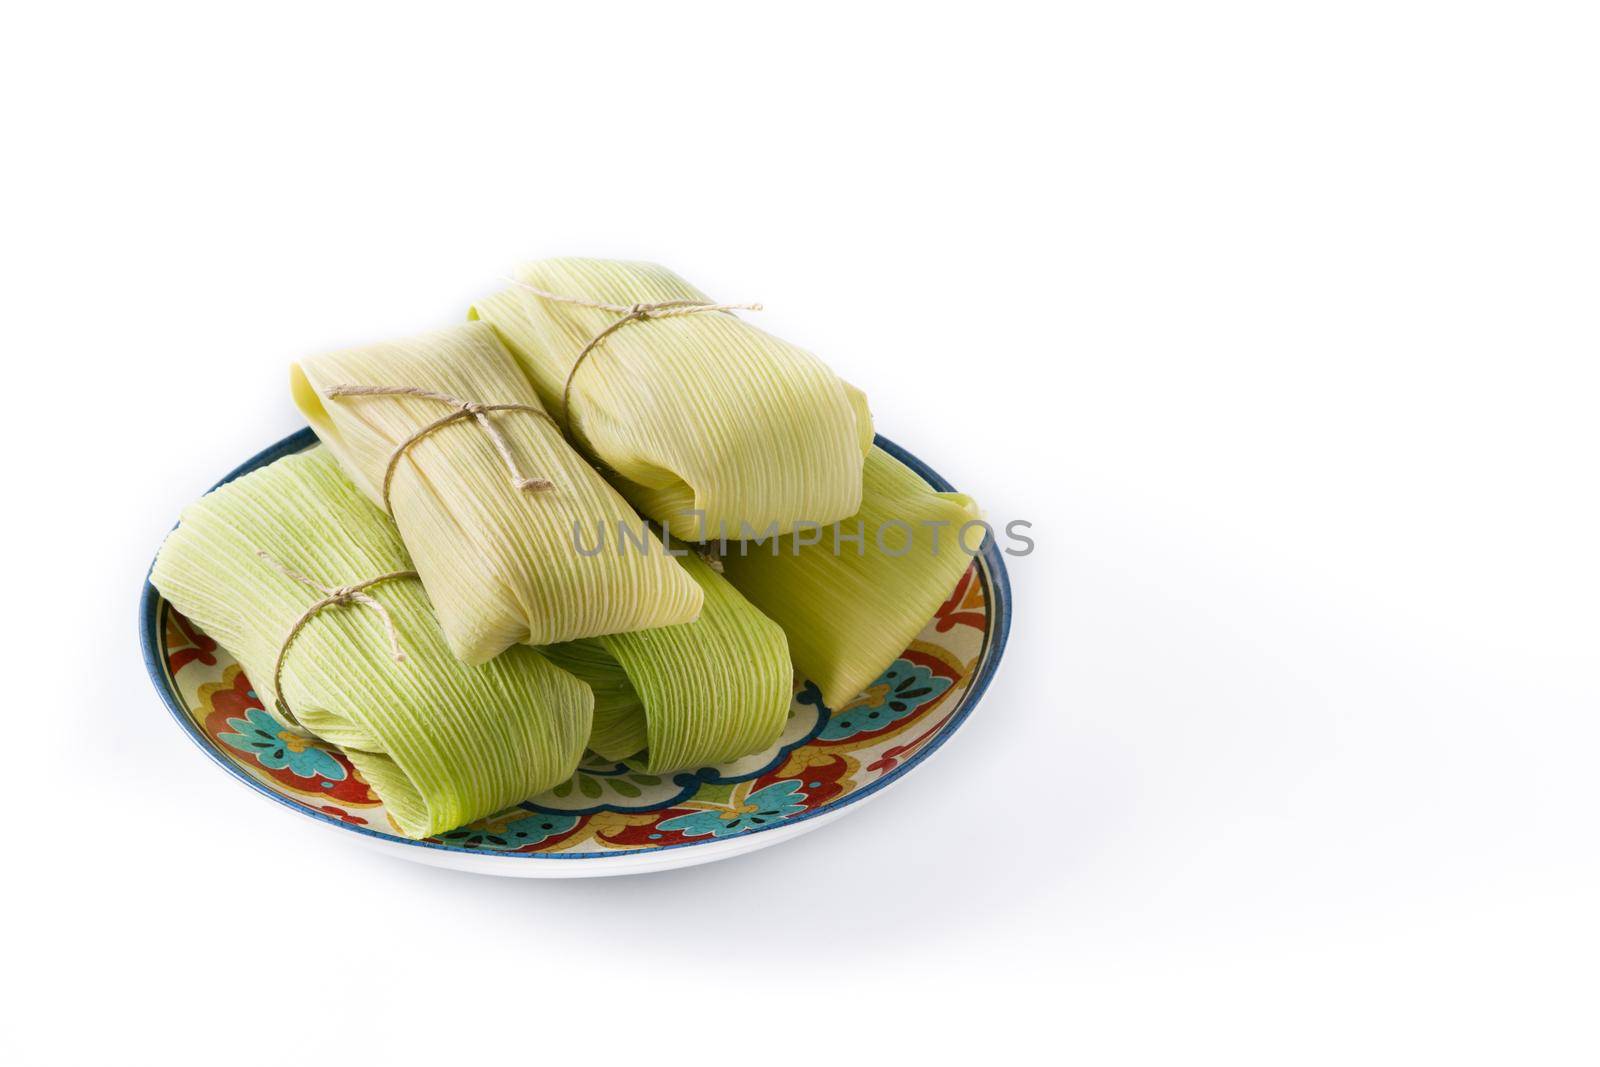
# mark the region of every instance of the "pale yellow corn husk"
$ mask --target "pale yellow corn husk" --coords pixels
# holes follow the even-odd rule
[[[466,666],[451,653],[420,581],[408,577],[374,585],[365,592],[389,611],[404,661],[396,662],[381,615],[369,606],[353,604],[325,607],[301,628],[284,659],[282,696],[305,729],[339,746],[376,791],[402,832],[413,839],[440,833],[496,812],[566,780],[573,773],[591,729],[592,696],[587,687],[528,648],[514,648],[483,666]],[[236,657],[268,710],[280,718],[272,683],[279,651],[293,622],[322,595],[293,580],[259,557],[257,551],[325,587],[343,586],[412,566],[394,526],[344,478],[332,456],[322,449],[282,459],[222,487],[187,508],[158,555],[150,580],[167,600]]]
[[[875,681],[926,625],[972,561],[957,542],[961,525],[980,516],[976,504],[964,494],[937,492],[897,460],[875,446],[867,458],[861,511],[840,523],[837,555],[833,528],[823,529],[819,543],[794,549],[795,537],[777,540],[778,555],[772,555],[773,544],[730,545],[723,559],[726,577],[762,612],[780,624],[787,635],[795,669],[818,686],[826,705],[837,708]],[[849,539],[864,530],[862,551]],[[906,548],[906,532],[894,522],[908,524],[912,543]],[[881,527],[885,552],[875,536]],[[976,548],[976,529],[967,539]],[[924,523],[947,523],[937,529]]]
[[[646,770],[659,772],[722,764],[772,747],[784,729],[793,690],[793,671],[784,633],[700,558],[689,555],[678,560],[705,593],[701,617],[692,623],[553,646],[543,650],[554,661],[590,684],[597,694],[595,726],[589,748],[609,759],[621,759],[647,749]]]
[[[553,413],[566,420],[578,447],[619,475],[618,486],[634,505],[682,540],[708,540],[720,528],[736,539],[747,526],[756,535],[775,524],[780,533],[806,521],[829,523],[859,508],[863,458],[874,436],[865,396],[812,355],[726,312],[707,312],[628,323],[606,337],[584,361],[573,379],[570,412],[561,408],[568,374],[586,343],[619,317],[615,312],[550,301],[515,286],[479,301],[469,315],[493,325]],[[654,264],[571,258],[537,261],[519,269],[518,280],[548,292],[620,305],[678,300],[708,301],[705,295],[671,272]]]
[[[440,429],[408,448],[393,477],[390,494],[393,515],[455,654],[468,663],[483,663],[515,643],[542,644],[692,621],[699,612],[701,592],[649,534],[644,550],[608,551],[585,557],[575,546],[575,525],[584,532],[584,544],[593,545],[598,524],[614,537],[619,521],[636,530],[641,524],[626,503],[564,439],[549,418],[514,410],[490,415],[514,451],[523,475],[552,481],[553,489],[520,491],[481,425],[466,418]],[[313,428],[368,497],[381,503],[384,472],[396,447],[417,430],[452,410],[436,400],[399,396],[328,397],[328,390],[341,385],[416,387],[479,403],[515,403],[539,407],[538,397],[488,325],[468,323],[417,337],[327,354],[305,360],[292,369],[292,393]]]

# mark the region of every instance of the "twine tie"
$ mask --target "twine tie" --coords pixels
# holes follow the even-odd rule
[[[281,644],[275,663],[272,681],[275,706],[294,726],[301,725],[282,695],[281,678],[287,654],[295,639],[309,622],[326,608],[359,605],[376,611],[382,621],[389,641],[391,655],[395,662],[405,662],[406,656],[399,646],[398,634],[390,612],[382,603],[365,592],[367,588],[389,580],[418,577],[414,570],[397,570],[355,583],[337,586],[325,586],[286,566],[264,551],[258,550],[257,556],[288,578],[323,596],[303,611],[290,626]]]
[[[523,473],[509,443],[491,415],[496,412],[519,411],[554,421],[542,408],[520,404],[486,404],[415,387],[393,386],[338,385],[325,390],[329,398],[385,396],[403,396],[432,400],[450,405],[454,410],[417,430],[393,450],[385,470],[382,486],[382,499],[385,510],[392,516],[393,510],[390,500],[391,487],[399,462],[412,446],[443,427],[464,419],[474,420],[492,444],[508,471],[513,488],[519,491],[542,491],[554,488],[554,483],[544,478],[529,477]]]
[[[613,333],[630,323],[716,311],[723,312],[738,310],[761,311],[764,306],[758,303],[733,304],[694,300],[673,300],[650,303],[638,302],[626,306],[558,294],[541,289],[515,278],[507,278],[512,284],[540,298],[554,302],[612,312],[619,317],[592,337],[580,351],[568,371],[562,394],[561,422],[571,429],[570,400],[573,383],[578,370],[592,352]]]

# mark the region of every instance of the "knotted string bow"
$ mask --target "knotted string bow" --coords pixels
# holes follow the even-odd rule
[[[520,491],[541,491],[553,488],[553,483],[543,478],[530,478],[523,474],[507,440],[490,415],[502,411],[519,411],[547,419],[552,418],[540,408],[521,404],[485,404],[466,400],[447,394],[414,387],[392,386],[336,385],[326,391],[327,397],[404,396],[432,400],[451,405],[455,410],[420,428],[394,449],[385,471],[382,487],[383,506],[391,515],[390,490],[399,461],[413,445],[443,427],[464,419],[474,419],[493,445],[509,472],[513,487]]]
[[[507,281],[545,300],[612,312],[620,316],[589,340],[580,352],[569,369],[563,389],[561,422],[570,428],[570,396],[575,375],[590,353],[613,333],[632,322],[696,314],[703,312],[741,310],[762,311],[762,304],[730,304],[690,300],[679,300],[621,305],[553,293],[513,278]]]
[[[304,627],[320,612],[331,607],[357,604],[375,610],[381,618],[389,640],[392,658],[397,662],[404,662],[406,657],[400,648],[396,629],[388,609],[379,601],[364,592],[367,588],[389,580],[418,577],[414,570],[394,571],[355,583],[341,586],[325,586],[284,565],[265,552],[258,550],[257,555],[276,570],[297,583],[324,596],[309,606],[291,625],[283,640],[275,663],[272,682],[276,708],[295,725],[301,725],[283,697],[281,677],[289,648]]]

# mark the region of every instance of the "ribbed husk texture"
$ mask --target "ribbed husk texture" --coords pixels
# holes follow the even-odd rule
[[[960,527],[981,514],[972,499],[962,494],[935,492],[918,475],[875,446],[866,461],[862,507],[839,525],[838,546],[832,527],[820,531],[820,542],[795,549],[793,537],[765,544],[730,545],[723,559],[726,577],[760,610],[781,625],[787,635],[795,669],[818,686],[827,705],[836,708],[870,686],[919,633],[953,589],[972,559],[957,543]],[[862,548],[846,539],[862,531]]]
[[[394,471],[389,498],[393,516],[436,609],[451,649],[467,663],[483,663],[515,643],[542,644],[692,621],[700,611],[701,591],[647,533],[643,551],[627,544],[586,556],[576,548],[579,528],[585,546],[593,547],[601,528],[612,545],[621,522],[637,533],[642,525],[627,504],[565,440],[551,419],[520,410],[491,414],[525,475],[550,480],[554,488],[533,492],[516,487],[503,459],[475,418],[460,419],[410,446]],[[395,449],[416,431],[452,410],[440,401],[402,396],[328,396],[336,385],[415,387],[478,403],[540,405],[539,398],[487,324],[467,323],[417,337],[322,355],[303,361],[292,370],[293,395],[318,435],[372,500],[381,503],[384,474]]]
[[[701,617],[692,623],[565,644],[544,650],[552,660],[591,684],[597,695],[595,727],[589,746],[607,759],[620,759],[647,749],[646,768],[653,772],[691,769],[728,762],[770,748],[778,739],[787,720],[793,689],[793,671],[784,633],[700,558],[689,555],[678,560],[705,594]]]
[[[638,693],[624,668],[609,651],[602,638],[591,638],[544,647],[540,651],[550,660],[589,686],[595,698],[593,723],[587,748],[607,760],[620,761],[644,752],[649,742],[645,709]]]
[[[402,832],[413,839],[440,833],[501,810],[571,777],[591,730],[592,695],[586,686],[529,648],[514,648],[483,666],[468,666],[452,655],[421,583],[412,578],[388,580],[365,591],[388,610],[405,660],[396,663],[382,617],[369,606],[350,604],[325,607],[300,629],[284,661],[282,696],[305,729],[339,746],[376,791]],[[412,566],[394,525],[344,477],[330,453],[320,448],[276,462],[223,486],[187,508],[158,555],[150,580],[167,600],[236,657],[268,709],[274,708],[273,667],[290,625],[322,596],[278,571],[257,552],[325,587],[344,586]]]
[[[702,530],[739,538],[742,529],[789,531],[799,522],[832,522],[856,511],[860,503],[862,463],[874,436],[866,398],[813,355],[762,331],[731,313],[712,311],[628,323],[606,337],[580,366],[572,382],[570,411],[561,407],[569,373],[587,342],[619,318],[618,313],[548,300],[515,286],[479,301],[470,314],[494,326],[552,412],[567,420],[570,436],[586,453],[616,473],[618,487],[642,513],[661,522],[680,540],[705,540]],[[618,305],[684,300],[707,302],[706,296],[673,273],[654,264],[571,258],[536,261],[519,269],[518,280],[546,291]]]

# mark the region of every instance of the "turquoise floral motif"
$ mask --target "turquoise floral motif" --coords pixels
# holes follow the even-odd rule
[[[512,851],[540,843],[571,830],[579,823],[576,816],[535,813],[503,821],[499,818],[492,818],[473,825],[438,835],[437,840],[446,844],[495,851]]]
[[[901,659],[890,666],[881,677],[852,702],[833,712],[818,736],[821,740],[836,741],[862,733],[880,730],[908,716],[947,690],[952,683],[949,679],[936,675],[925,666]]]
[[[237,732],[217,734],[219,739],[233,749],[253,757],[265,768],[273,770],[287,769],[296,776],[304,778],[321,778],[331,782],[343,781],[347,771],[334,757],[310,738],[291,732],[268,713],[259,709],[247,709],[245,718],[229,717],[226,722]]]
[[[783,780],[751,793],[742,805],[721,810],[702,811],[662,821],[656,828],[667,831],[676,831],[687,837],[726,837],[781,821],[804,810],[805,793],[799,792],[801,783],[797,780]]]

